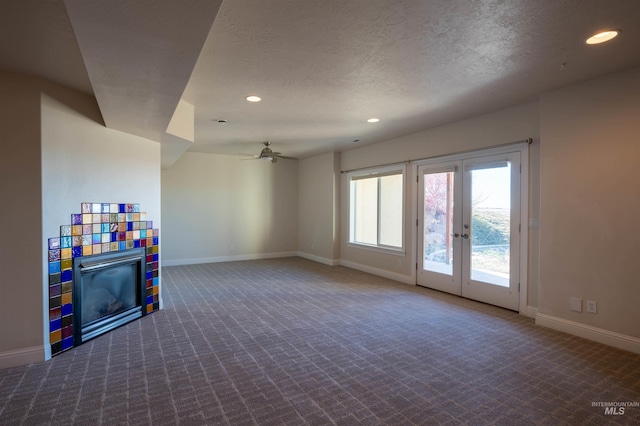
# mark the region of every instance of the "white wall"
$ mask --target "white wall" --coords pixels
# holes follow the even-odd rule
[[[147,213],[147,220],[152,220],[155,228],[161,228],[160,185],[160,143],[101,126],[83,114],[43,93],[42,100],[42,211],[43,235],[48,236],[59,236],[59,225],[70,224],[70,214],[81,212],[81,202],[139,203],[142,211]]]
[[[531,138],[535,140],[530,149],[530,183],[529,204],[531,217],[538,217],[538,186],[539,176],[538,172],[539,128],[538,102],[532,102],[498,111],[376,144],[366,146],[341,153],[341,170],[349,170],[372,166],[427,158],[484,148]],[[349,210],[347,177],[344,173],[341,180],[341,225],[340,244],[341,262],[346,265],[378,273],[408,283],[415,283],[415,277],[411,275],[414,269],[416,248],[412,243],[412,232],[415,227],[405,226],[406,253],[402,256],[377,252],[348,245],[348,236]],[[537,306],[537,269],[530,268],[528,276],[528,306]],[[537,229],[530,229],[529,262],[536,268],[538,263]],[[405,198],[405,223],[411,223],[413,194],[409,192],[413,187],[408,178],[407,191]],[[407,167],[407,174],[411,177],[411,167]]]
[[[59,225],[70,224],[70,214],[80,212],[80,202],[138,202],[156,227],[160,227],[160,145],[154,142],[105,128],[93,97],[36,78],[0,72],[0,111],[4,138],[0,167],[1,196],[4,201],[0,214],[0,234],[2,238],[0,261],[0,293],[0,322],[6,325],[0,328],[0,368],[41,361],[50,355],[49,337],[47,239],[59,235]]]
[[[43,268],[42,287],[45,298],[45,350],[48,351],[48,303],[47,238],[59,236],[59,226],[71,224],[71,213],[81,213],[81,202],[139,203],[142,211],[147,213],[147,220],[152,220],[154,228],[160,228],[160,248],[163,243],[162,238],[160,196],[160,145],[153,141],[107,128],[98,122],[99,114],[94,98],[65,89],[49,87],[43,90],[41,106],[42,134],[42,246]]]
[[[640,255],[640,125],[640,67],[548,93],[541,96],[541,177],[540,290],[539,313],[552,317],[556,325],[564,325],[578,332],[582,328],[574,323],[640,338],[640,280],[638,270]],[[583,312],[579,313],[568,310],[570,296],[597,301],[598,314]],[[640,339],[634,343],[640,350]]]
[[[187,152],[168,169],[162,170],[163,261],[165,266],[179,264],[198,263],[291,255],[297,254],[298,234],[298,161],[281,160],[275,164],[265,161],[240,161],[240,157]]]
[[[339,171],[340,159],[338,153],[327,153],[299,161],[299,203],[298,207],[299,229],[298,249],[301,256],[327,264],[334,265],[338,263],[339,257],[339,226],[338,217],[339,187],[340,175]]]
[[[42,327],[43,317],[42,301],[41,226],[41,195],[39,93],[31,78],[0,72],[0,119],[2,134],[0,161],[0,196],[2,203],[0,210],[0,325],[0,369],[24,363],[44,360]]]

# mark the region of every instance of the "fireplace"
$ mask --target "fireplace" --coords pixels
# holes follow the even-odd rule
[[[79,212],[70,214],[70,223],[60,225],[59,235],[48,239],[49,342],[52,356],[60,354],[92,338],[132,320],[154,312],[160,309],[160,288],[159,229],[153,227],[153,223],[141,209],[139,204],[129,203],[88,203],[81,203]]]
[[[97,255],[74,258],[73,272],[73,298],[74,311],[73,316],[74,346],[77,346],[93,338],[145,315],[147,310],[143,308],[143,299],[145,292],[145,254],[144,249],[134,249]]]

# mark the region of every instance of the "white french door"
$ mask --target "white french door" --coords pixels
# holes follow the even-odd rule
[[[418,167],[418,263],[417,284],[514,310],[519,310],[520,254],[520,228],[521,224],[520,187],[521,172],[519,151],[486,156],[475,156],[447,161],[429,162]]]

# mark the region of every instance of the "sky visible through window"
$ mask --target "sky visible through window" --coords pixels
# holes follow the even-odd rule
[[[473,203],[475,208],[510,209],[510,189],[511,191],[510,178],[511,164],[505,167],[482,169],[472,171],[472,187]]]

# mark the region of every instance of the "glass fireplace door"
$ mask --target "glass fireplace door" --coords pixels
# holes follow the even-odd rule
[[[105,332],[145,315],[142,305],[144,293],[143,267],[144,268],[144,249],[131,250],[77,258],[74,259],[73,306],[74,345],[78,345]]]

